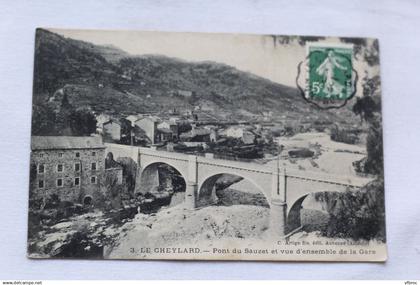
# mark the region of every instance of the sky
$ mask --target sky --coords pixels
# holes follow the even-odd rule
[[[247,71],[275,82],[294,87],[297,73],[297,65],[306,57],[306,47],[300,45],[295,41],[288,45],[275,44],[272,37],[268,35],[230,34],[157,32],[135,31],[81,30],[47,29],[63,36],[100,45],[113,45],[133,55],[158,54],[190,61],[213,61],[227,64],[233,66],[242,71]],[[356,69],[366,69],[360,62],[353,62]],[[339,38],[327,38],[328,42],[339,43]]]

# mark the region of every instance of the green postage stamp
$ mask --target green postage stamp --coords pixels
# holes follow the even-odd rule
[[[311,43],[307,45],[306,72],[306,84],[304,94],[304,98],[322,108],[335,108],[344,106],[347,101],[355,95],[355,86],[357,79],[357,75],[353,68],[353,46],[350,44],[345,44],[329,45],[317,43]]]
[[[309,90],[311,98],[346,100],[352,95],[352,47],[339,47],[317,46],[308,46],[309,52],[309,80],[310,88]]]

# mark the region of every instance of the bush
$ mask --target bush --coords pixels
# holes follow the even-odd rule
[[[314,152],[306,148],[298,148],[300,149],[296,149],[288,151],[288,153],[289,157],[296,158],[305,158],[312,157],[314,156]]]
[[[370,239],[375,238],[385,242],[385,219],[384,196],[384,184],[382,178],[368,184],[358,191],[347,191],[343,193],[335,192],[322,192],[315,195],[316,200],[327,203],[327,210],[330,215],[330,220],[328,226],[323,230],[323,234],[329,237],[350,238],[357,239]]]
[[[336,128],[332,128],[330,137],[333,141],[345,143],[350,144],[355,144],[359,142],[359,138],[357,133],[351,130],[348,130]]]

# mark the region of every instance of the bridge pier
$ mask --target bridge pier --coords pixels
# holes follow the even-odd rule
[[[280,171],[279,166],[279,162],[274,168],[272,174],[272,187],[271,192],[270,215],[270,231],[273,237],[283,237],[286,235],[287,225],[287,207],[286,198],[287,180],[286,172],[284,168]]]
[[[197,156],[193,155],[189,155],[188,158],[188,174],[186,186],[185,201],[185,208],[188,209],[194,209],[196,206],[196,198],[198,185],[197,183],[198,177]]]
[[[189,181],[186,184],[185,203],[185,208],[188,209],[194,209],[196,206],[196,199],[197,187],[197,183]]]
[[[270,206],[270,231],[273,237],[282,237],[286,235],[286,229],[287,223],[286,219],[287,211],[287,205],[284,201],[278,200],[272,200]]]

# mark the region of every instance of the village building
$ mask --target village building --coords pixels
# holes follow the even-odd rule
[[[174,107],[174,108],[169,110],[168,113],[171,115],[179,115],[179,113],[178,109]]]
[[[108,180],[110,178],[115,179],[115,183],[119,185],[123,183],[123,169],[121,165],[115,161],[112,153],[110,151],[105,159],[105,175]]]
[[[272,111],[263,111],[262,113],[263,117],[263,121],[268,122],[272,121],[273,114]]]
[[[132,127],[136,126],[135,125],[135,122],[143,118],[143,115],[139,114],[137,115],[130,115],[125,118],[126,120],[130,121]]]
[[[150,141],[153,144],[160,142],[160,138],[159,134],[157,130],[157,127],[160,122],[159,118],[155,116],[148,116],[136,121],[134,126],[137,126],[143,130]]]
[[[47,199],[55,194],[62,201],[68,201],[76,203],[82,203],[87,205],[94,204],[100,194],[100,188],[102,183],[104,183],[105,165],[104,161],[105,155],[105,147],[100,137],[82,137],[60,136],[33,136],[31,142],[31,173],[30,186],[32,198],[36,198]]]
[[[135,145],[146,146],[151,144],[151,140],[150,139],[147,135],[145,131],[138,126],[136,125],[132,128],[133,144]]]
[[[97,128],[102,128],[104,123],[108,122],[111,118],[110,115],[102,113],[100,114],[95,116],[95,118],[97,122]]]
[[[212,142],[217,142],[218,138],[219,139],[218,129],[219,128],[214,125],[205,125],[207,126],[203,126],[203,128],[209,130],[210,132],[210,136],[209,141]]]
[[[210,132],[210,142],[217,142],[219,138],[218,134],[217,129],[211,129]]]
[[[170,122],[173,123],[178,124],[179,121],[181,121],[181,118],[178,116],[171,116],[169,119]]]
[[[159,123],[157,127],[161,137],[159,141],[177,141],[179,137],[178,136],[178,125],[175,121],[171,120],[166,120],[160,123]]]
[[[116,121],[111,119],[103,124],[103,135],[104,141],[109,142],[120,141],[121,137],[121,125],[120,123]]]
[[[104,114],[102,113],[98,115],[95,115],[96,123],[96,132],[99,134],[103,134],[103,124],[107,122],[111,119],[110,115]]]
[[[211,130],[204,128],[197,127],[194,125],[192,125],[192,129],[191,130],[187,132],[181,133],[179,137],[181,141],[201,142],[210,142],[210,138]]]
[[[156,137],[155,143],[162,143],[170,141],[172,141],[172,132],[168,129],[162,129],[158,128],[156,131],[157,136]]]
[[[279,136],[280,137],[274,137],[273,139],[273,143],[279,146],[281,146],[283,143],[284,138]]]
[[[188,90],[178,90],[177,93],[178,95],[186,97],[191,97],[193,94],[193,92]]]
[[[254,141],[255,137],[256,137],[254,133],[253,133],[245,127],[243,126],[233,126],[226,129],[225,133],[227,137],[230,137],[240,139],[246,144],[252,144]]]

